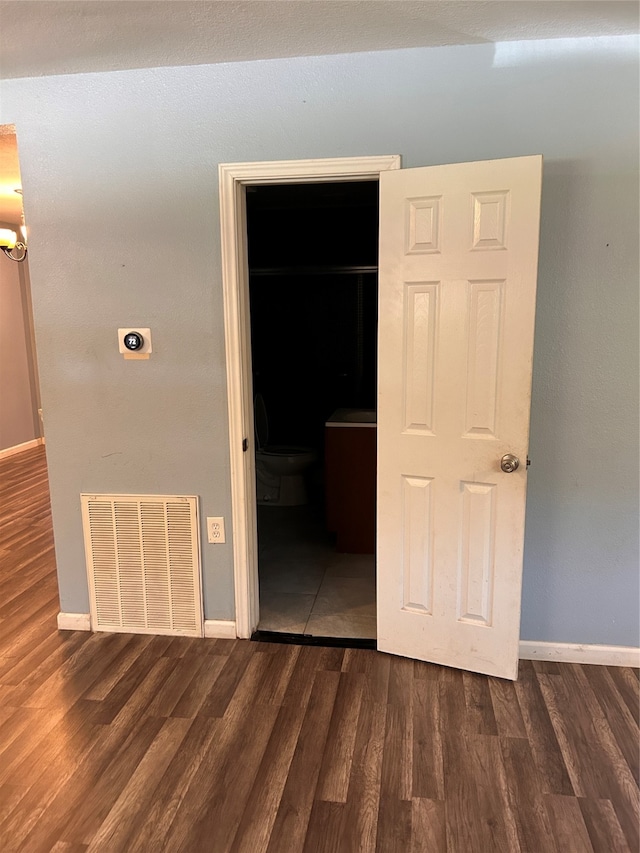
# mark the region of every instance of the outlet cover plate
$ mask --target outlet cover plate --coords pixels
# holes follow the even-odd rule
[[[208,542],[212,544],[221,544],[225,543],[225,538],[224,517],[207,517],[207,530]]]

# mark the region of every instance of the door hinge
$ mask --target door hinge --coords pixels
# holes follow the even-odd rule
[[[249,443],[248,438],[243,438],[242,445],[243,452],[247,452],[248,451]]]

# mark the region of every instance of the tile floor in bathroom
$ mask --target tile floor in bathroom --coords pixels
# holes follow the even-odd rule
[[[322,512],[317,506],[281,507],[259,505],[258,511],[260,601],[260,630],[305,634],[328,637],[376,639],[375,561],[374,555],[339,554],[326,531]]]

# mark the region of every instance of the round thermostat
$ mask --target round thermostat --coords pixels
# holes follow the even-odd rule
[[[144,343],[144,339],[141,334],[134,332],[128,332],[124,337],[124,345],[127,350],[132,351],[138,351],[143,347]]]

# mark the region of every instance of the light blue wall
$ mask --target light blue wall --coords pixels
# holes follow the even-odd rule
[[[405,167],[542,153],[545,158],[538,309],[522,625],[523,639],[638,645],[638,43],[622,38],[427,49],[7,81],[2,84],[0,119],[17,125],[26,210],[31,227],[31,267],[62,606],[65,611],[88,611],[79,501],[80,491],[199,494],[203,515],[231,516],[217,181],[218,162],[400,153]],[[203,549],[206,618],[233,618],[232,542]],[[152,327],[154,354],[149,362],[125,362],[117,352],[116,329],[130,323]]]

